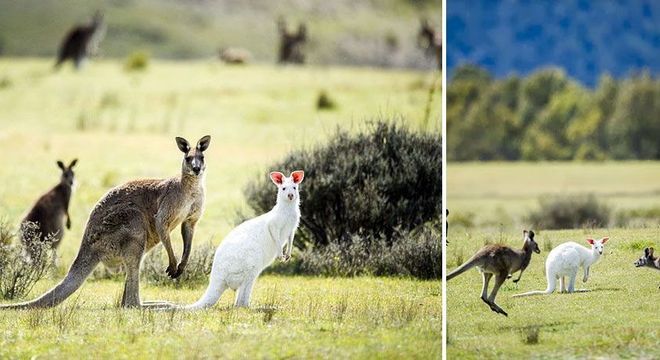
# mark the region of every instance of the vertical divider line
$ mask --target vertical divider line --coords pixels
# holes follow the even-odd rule
[[[447,200],[447,146],[446,117],[447,71],[446,53],[447,49],[446,13],[446,0],[442,0],[442,61],[442,66],[441,97],[442,101],[441,112],[441,131],[442,153],[442,222],[441,226],[443,227],[441,248],[442,252],[441,258],[441,268],[442,274],[441,285],[442,289],[441,293],[442,305],[442,359],[447,360],[447,303],[446,272],[447,266],[446,256],[447,230],[445,226],[447,220],[446,216]]]

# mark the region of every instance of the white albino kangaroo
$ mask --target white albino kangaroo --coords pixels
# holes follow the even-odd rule
[[[244,222],[232,230],[221,243],[216,251],[210,277],[210,283],[204,295],[196,303],[183,307],[187,309],[200,309],[209,307],[215,304],[227,288],[237,290],[234,306],[243,307],[249,306],[250,298],[255,281],[262,271],[267,267],[279,256],[282,261],[286,261],[290,258],[295,232],[299,224],[300,215],[299,202],[299,185],[304,177],[304,171],[293,171],[289,177],[285,177],[281,172],[271,172],[269,176],[278,189],[276,204],[271,211]]]
[[[588,243],[592,245],[590,250],[574,242],[569,242],[561,244],[556,247],[550,252],[546,261],[546,276],[548,285],[545,291],[532,291],[512,296],[514,297],[529,296],[533,295],[550,294],[555,291],[557,278],[559,280],[560,288],[559,292],[565,292],[572,293],[576,291],[581,292],[590,291],[586,289],[576,290],[575,285],[576,278],[580,265],[584,271],[583,283],[588,280],[590,270],[590,266],[598,261],[604,250],[604,243],[608,241],[609,237],[605,237],[599,240],[587,239]],[[565,287],[565,277],[569,277],[568,288]]]

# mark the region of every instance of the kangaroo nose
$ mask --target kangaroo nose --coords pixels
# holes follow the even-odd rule
[[[200,174],[199,173],[201,169],[199,166],[195,166],[192,168],[193,172],[195,172],[196,174]]]
[[[294,194],[289,194],[287,195],[289,199],[289,200],[293,200],[294,196]]]

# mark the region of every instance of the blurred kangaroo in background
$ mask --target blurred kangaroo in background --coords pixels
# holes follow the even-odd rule
[[[307,40],[307,33],[305,24],[301,23],[298,28],[298,30],[293,32],[288,29],[285,20],[280,17],[277,22],[280,36],[280,44],[278,58],[278,63],[290,63],[303,64],[305,61],[305,57],[303,51],[303,47]]]
[[[641,257],[634,263],[635,267],[649,267],[660,271],[660,257],[653,257],[654,251],[654,247],[648,247],[644,249],[644,253],[642,257]]]
[[[33,206],[26,216],[21,222],[21,227],[23,230],[27,223],[32,223],[36,226],[35,230],[40,234],[38,240],[42,241],[50,241],[51,248],[58,249],[64,234],[65,217],[66,219],[66,228],[71,229],[71,221],[68,209],[70,200],[72,194],[75,175],[72,168],[77,164],[77,159],[75,159],[66,167],[63,162],[58,160],[57,163],[62,172],[59,183],[50,190],[41,196]],[[36,238],[30,238],[23,237],[21,241],[37,240]],[[32,249],[29,245],[25,249]]]
[[[89,24],[76,26],[67,33],[60,46],[55,67],[57,70],[65,61],[70,60],[73,62],[76,69],[80,69],[85,58],[96,53],[99,44],[103,37],[105,30],[103,16],[100,12],[96,12]]]
[[[438,34],[427,19],[422,19],[420,23],[420,29],[417,38],[417,42],[420,47],[425,50],[426,56],[435,56],[439,70],[442,70],[442,36],[439,32]]]
[[[205,195],[204,173],[205,165],[203,152],[207,149],[210,143],[210,136],[203,136],[193,149],[184,138],[176,137],[177,146],[184,153],[181,176],[165,179],[149,179],[132,181],[114,188],[101,198],[90,214],[84,233],[79,251],[66,276],[59,284],[40,297],[32,301],[0,306],[1,309],[36,308],[52,307],[60,303],[78,289],[99,262],[112,262],[117,259],[121,259],[126,270],[126,280],[121,303],[121,307],[151,307],[166,306],[167,302],[157,301],[141,303],[139,293],[139,281],[140,265],[143,255],[161,241],[168,253],[169,265],[166,271],[170,277],[175,278],[182,275],[190,254],[194,228],[203,211]],[[178,265],[170,241],[170,232],[180,224],[184,247],[181,261]]]
[[[447,281],[459,275],[475,266],[482,273],[483,283],[481,298],[489,306],[492,311],[507,316],[509,315],[495,303],[495,298],[499,289],[506,279],[513,273],[520,271],[518,278],[513,280],[516,284],[520,279],[522,274],[531,261],[532,252],[540,253],[540,249],[534,239],[535,233],[532,231],[523,230],[524,245],[522,249],[513,249],[507,246],[496,244],[486,245],[474,254],[471,258],[447,275]],[[496,276],[495,283],[490,296],[487,297],[488,284],[493,275]]]

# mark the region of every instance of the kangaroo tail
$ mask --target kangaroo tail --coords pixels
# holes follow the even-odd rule
[[[473,267],[478,265],[481,261],[479,254],[477,253],[460,266],[449,273],[447,275],[446,279],[449,280],[465,272]]]
[[[187,310],[197,310],[207,308],[212,306],[218,301],[222,294],[227,288],[227,286],[224,280],[224,277],[212,271],[210,276],[209,285],[206,290],[203,296],[196,302],[192,304],[185,306],[181,307],[182,309]]]
[[[520,297],[538,295],[547,295],[553,293],[556,287],[556,278],[554,275],[550,275],[548,271],[546,269],[547,276],[547,280],[548,284],[547,287],[545,291],[539,290],[535,291],[531,291],[519,294],[514,295],[511,297]]]
[[[1,305],[0,309],[20,309],[43,308],[53,307],[59,304],[67,298],[80,287],[98,263],[99,259],[94,255],[88,247],[83,245],[80,250],[76,258],[72,264],[65,278],[58,284],[50,290],[35,300],[20,303]]]

